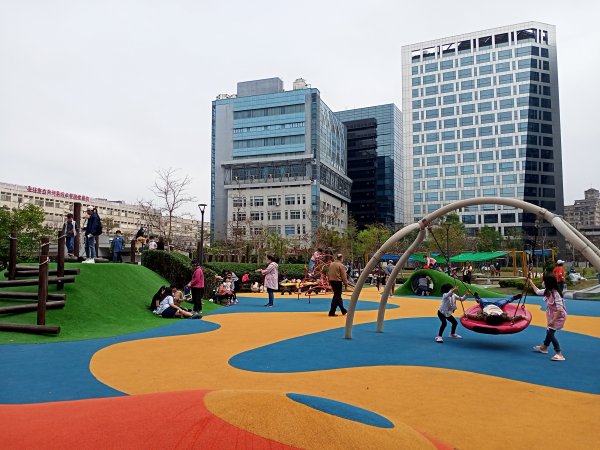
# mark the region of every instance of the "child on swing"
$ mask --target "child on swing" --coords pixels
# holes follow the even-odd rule
[[[437,313],[438,317],[441,321],[441,325],[439,329],[438,336],[434,339],[438,343],[443,343],[443,339],[442,337],[448,321],[451,323],[451,332],[449,337],[456,339],[460,339],[463,337],[455,333],[458,323],[452,314],[457,310],[456,301],[459,300],[464,301],[470,292],[469,291],[462,297],[454,293],[458,286],[453,286],[449,284],[445,284],[441,286],[442,300],[440,307]]]

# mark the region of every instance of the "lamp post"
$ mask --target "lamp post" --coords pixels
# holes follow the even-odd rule
[[[199,264],[201,265],[203,264],[204,248],[204,217],[205,209],[207,205],[200,203],[202,204],[198,204],[201,213],[200,244],[199,242],[198,256]]]

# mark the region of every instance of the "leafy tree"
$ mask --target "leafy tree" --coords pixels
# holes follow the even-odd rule
[[[431,235],[432,239],[429,239],[427,243],[429,251],[439,252],[450,257],[461,252],[466,249],[467,244],[467,240],[465,227],[456,213],[452,212],[442,217],[439,225],[434,226]]]
[[[502,235],[494,228],[487,226],[478,229],[476,237],[477,247],[477,251],[497,251],[500,247],[502,239]]]
[[[33,204],[29,203],[20,207],[10,209],[6,207],[0,208],[0,261],[8,262],[9,252],[9,236],[11,232],[16,233],[17,239],[17,258],[18,262],[35,260],[39,254],[40,240],[43,236],[50,236],[54,235],[51,229],[42,225],[45,219],[43,209]]]
[[[369,225],[363,230],[359,231],[357,238],[359,244],[359,249],[364,253],[372,255],[393,235],[389,229],[381,225]]]

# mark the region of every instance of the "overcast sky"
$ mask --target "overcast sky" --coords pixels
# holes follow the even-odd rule
[[[174,167],[194,179],[189,191],[202,203],[210,203],[211,101],[220,93],[236,93],[236,82],[277,76],[283,79],[285,88],[290,90],[293,80],[301,76],[320,91],[323,99],[334,111],[394,102],[401,108],[401,46],[447,36],[533,20],[556,25],[561,112],[565,202],[571,205],[588,187],[598,187],[599,153],[594,144],[599,126],[600,27],[596,26],[600,11],[599,2],[562,0],[485,2],[471,0],[415,2],[365,0],[288,2],[279,0],[265,1],[104,0],[100,1],[0,0],[0,181],[41,187],[134,203],[140,198],[153,198],[149,190],[158,168]],[[199,217],[196,206],[190,205],[187,210]]]

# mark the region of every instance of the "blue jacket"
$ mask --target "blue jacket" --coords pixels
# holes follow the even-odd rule
[[[85,231],[85,235],[91,234],[95,236],[97,236],[99,231],[100,219],[97,213],[93,212],[91,216],[89,216],[86,224]]]
[[[113,251],[116,252],[121,252],[123,248],[124,240],[122,236],[115,236],[115,238],[113,240]]]

